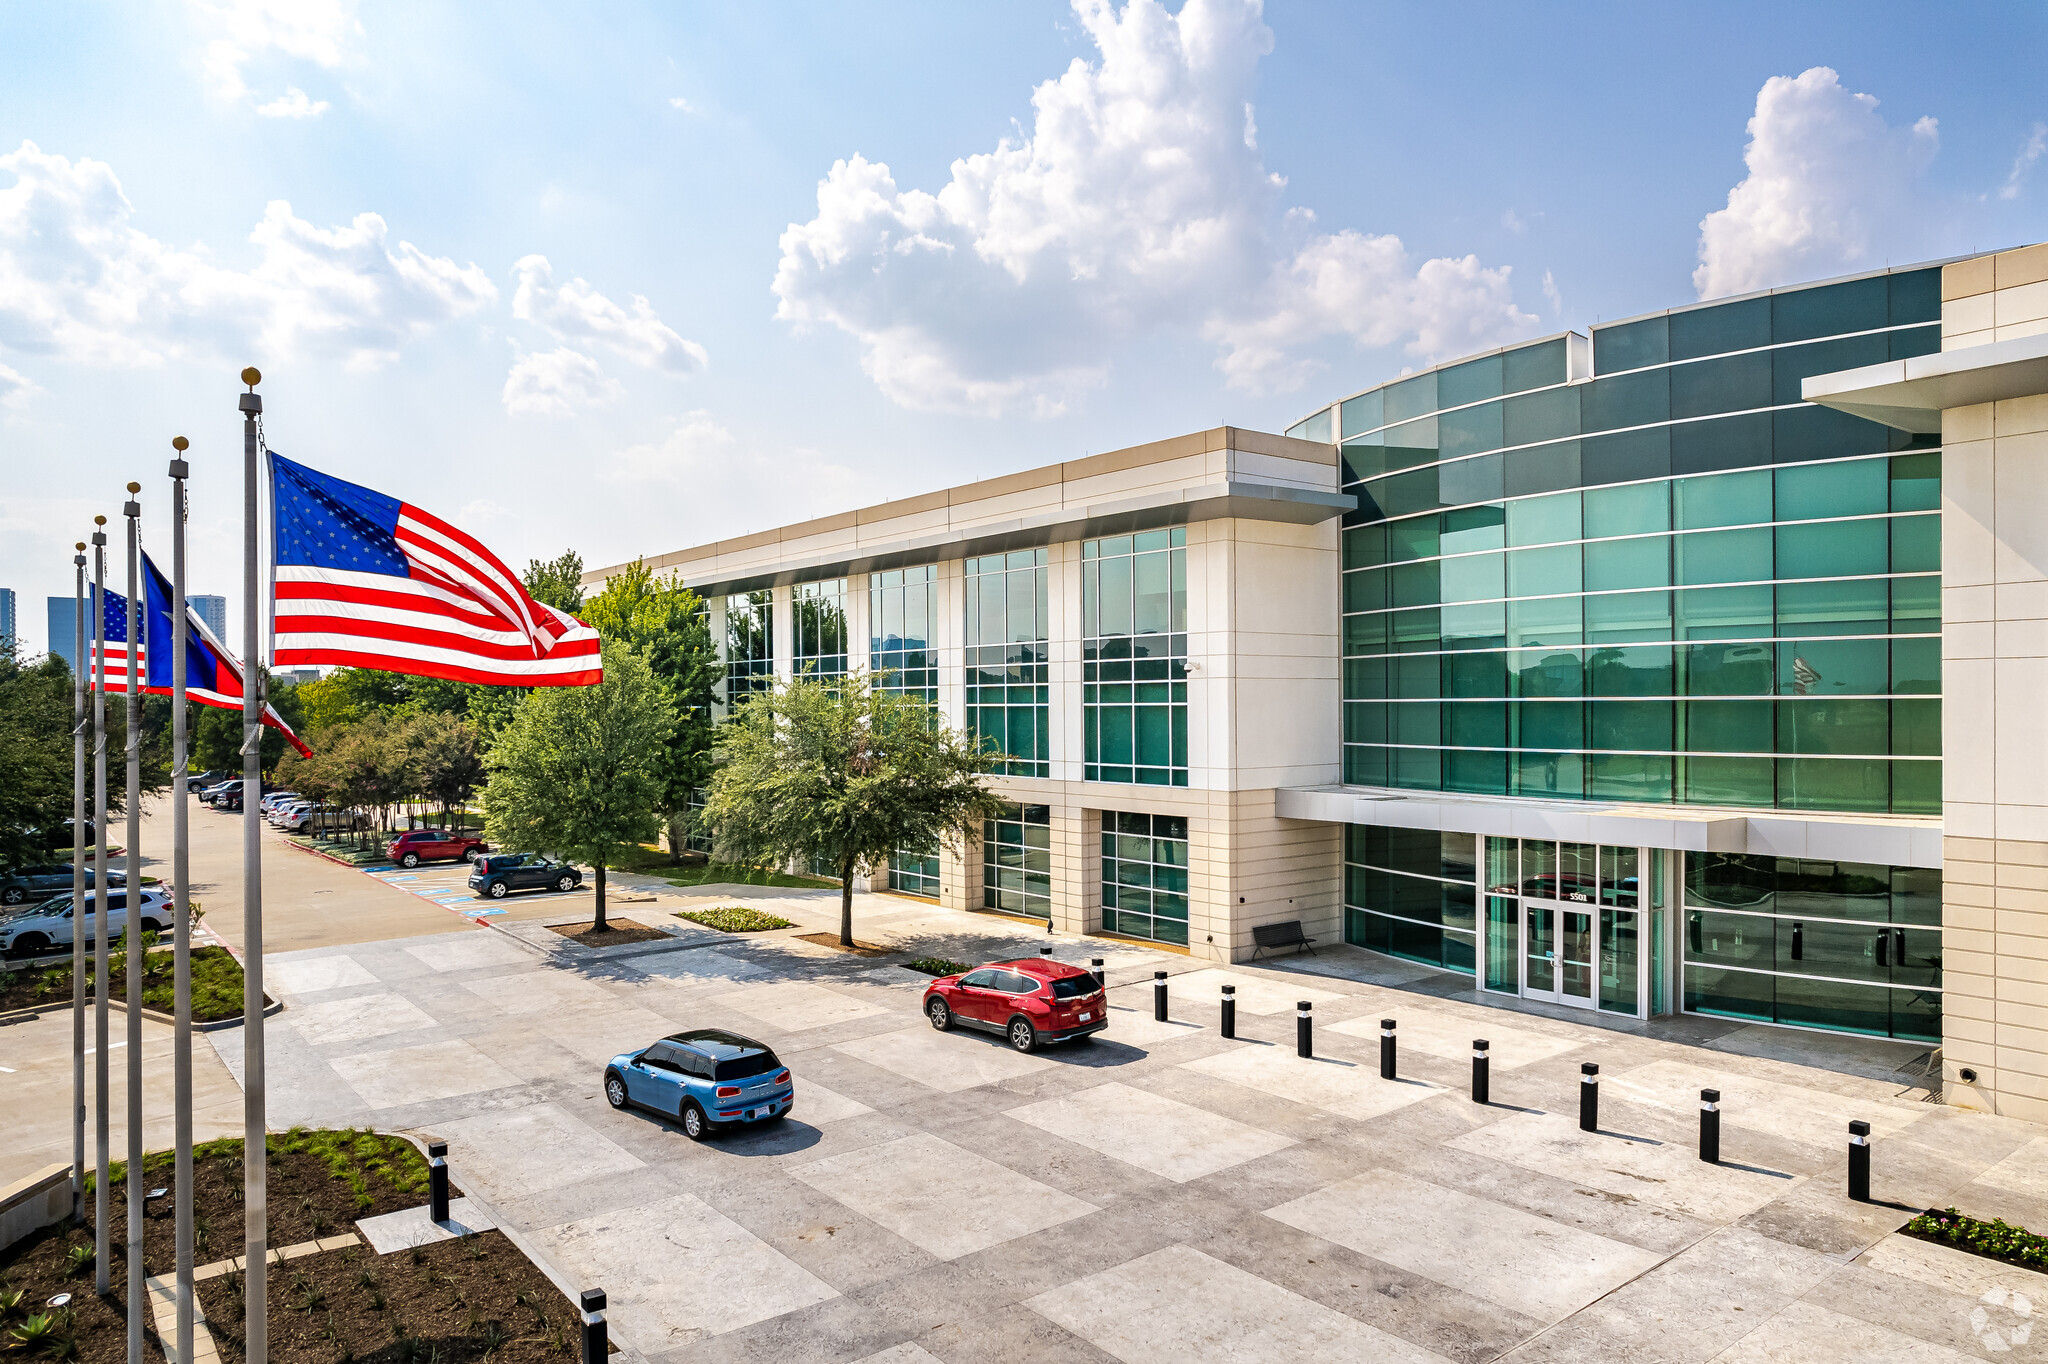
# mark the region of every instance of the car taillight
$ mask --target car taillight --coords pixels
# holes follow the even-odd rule
[[[771,1083],[776,1084],[780,1084],[789,1081],[791,1077],[791,1073],[785,1069],[775,1076]]]
[[[739,1087],[735,1086],[719,1086],[716,1091],[716,1097],[723,1098],[738,1096],[741,1091]]]

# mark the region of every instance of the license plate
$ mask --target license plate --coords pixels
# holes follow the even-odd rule
[[[1083,1012],[1078,1015],[1078,1020],[1083,1023],[1092,1021],[1092,1014],[1088,1012]]]

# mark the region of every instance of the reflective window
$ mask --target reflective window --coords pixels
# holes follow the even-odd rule
[[[1182,945],[1188,942],[1189,843],[1186,817],[1105,811],[1101,818],[1101,886],[1104,930]]]
[[[730,595],[725,599],[726,619],[725,659],[727,700],[729,705],[736,705],[750,694],[772,690],[774,679],[772,608],[771,590],[763,589],[751,593]]]
[[[847,670],[846,614],[845,610],[846,580],[842,578],[794,585],[792,592],[793,627],[792,646],[792,670],[794,674],[824,677],[843,676]]]
[[[1084,780],[1186,786],[1188,775],[1186,530],[1178,527],[1082,543]],[[1375,599],[1384,586],[1387,600],[1404,606],[1437,599],[1438,565],[1406,563],[1348,575],[1364,599]]]
[[[1007,754],[1002,770],[1008,775],[1049,776],[1048,700],[1049,632],[1047,551],[1035,549],[969,558],[965,563],[965,609],[964,690],[966,727],[986,748]]]
[[[1346,827],[1345,941],[1387,954],[1467,973],[1475,971],[1476,839],[1474,835],[1355,825]]]
[[[1001,817],[984,824],[982,851],[985,908],[1049,920],[1051,913],[1051,887],[1050,814],[1048,805],[1014,805]]]
[[[932,631],[936,620],[936,568],[935,564],[870,573],[870,664],[880,688],[920,694],[936,706],[938,662]]]

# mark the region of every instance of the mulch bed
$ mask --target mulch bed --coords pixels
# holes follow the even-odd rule
[[[269,1272],[271,1358],[278,1364],[408,1364],[438,1356],[440,1362],[564,1360],[551,1343],[557,1333],[574,1348],[577,1316],[570,1304],[510,1242],[495,1232],[410,1252],[377,1257],[366,1244],[273,1265]],[[276,1249],[353,1230],[356,1220],[420,1205],[427,1198],[426,1165],[417,1148],[400,1138],[368,1132],[295,1130],[270,1137],[267,1188],[270,1247]],[[0,1255],[0,1288],[23,1291],[23,1306],[4,1323],[10,1332],[56,1293],[73,1294],[49,1344],[19,1353],[25,1359],[117,1360],[125,1356],[125,1169],[111,1171],[109,1298],[93,1294],[92,1227],[51,1226]],[[244,1236],[241,1140],[225,1139],[195,1148],[195,1262],[203,1265],[242,1254]],[[241,1276],[231,1273],[199,1284],[200,1302],[224,1359],[241,1360]],[[148,1201],[144,1225],[144,1267],[151,1276],[174,1271],[174,1202],[167,1196]],[[174,1188],[172,1154],[160,1151],[144,1159],[145,1189]],[[151,1322],[146,1333],[145,1359],[165,1359]],[[86,1262],[75,1268],[68,1258],[75,1247],[85,1247]],[[358,1282],[366,1271],[379,1287],[373,1295]],[[95,1199],[89,1188],[85,1202],[89,1219]]]
[[[596,929],[594,920],[570,924],[548,925],[551,931],[587,947],[606,947],[657,940],[670,939],[672,935],[626,918],[608,917],[606,927],[601,931]]]
[[[242,1017],[242,966],[224,946],[195,947],[191,952],[193,1021],[207,1023]],[[68,1004],[71,996],[71,971],[68,956],[54,964],[6,973],[0,980],[0,1013],[49,1004]],[[169,1014],[174,1008],[174,953],[155,949],[144,956],[144,1006]],[[126,966],[124,953],[116,949],[109,956],[110,999],[126,999]],[[89,1009],[93,1001],[92,957],[88,955],[86,998]]]
[[[842,945],[836,932],[823,932],[810,934],[794,935],[804,941],[865,957],[881,957],[893,955],[900,949],[882,945],[857,941],[851,946]]]

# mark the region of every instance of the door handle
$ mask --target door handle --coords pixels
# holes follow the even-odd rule
[[[1876,935],[1875,944],[1875,957],[1876,965],[1883,967],[1889,967],[1889,949],[1891,937],[1890,931],[1881,931]]]

